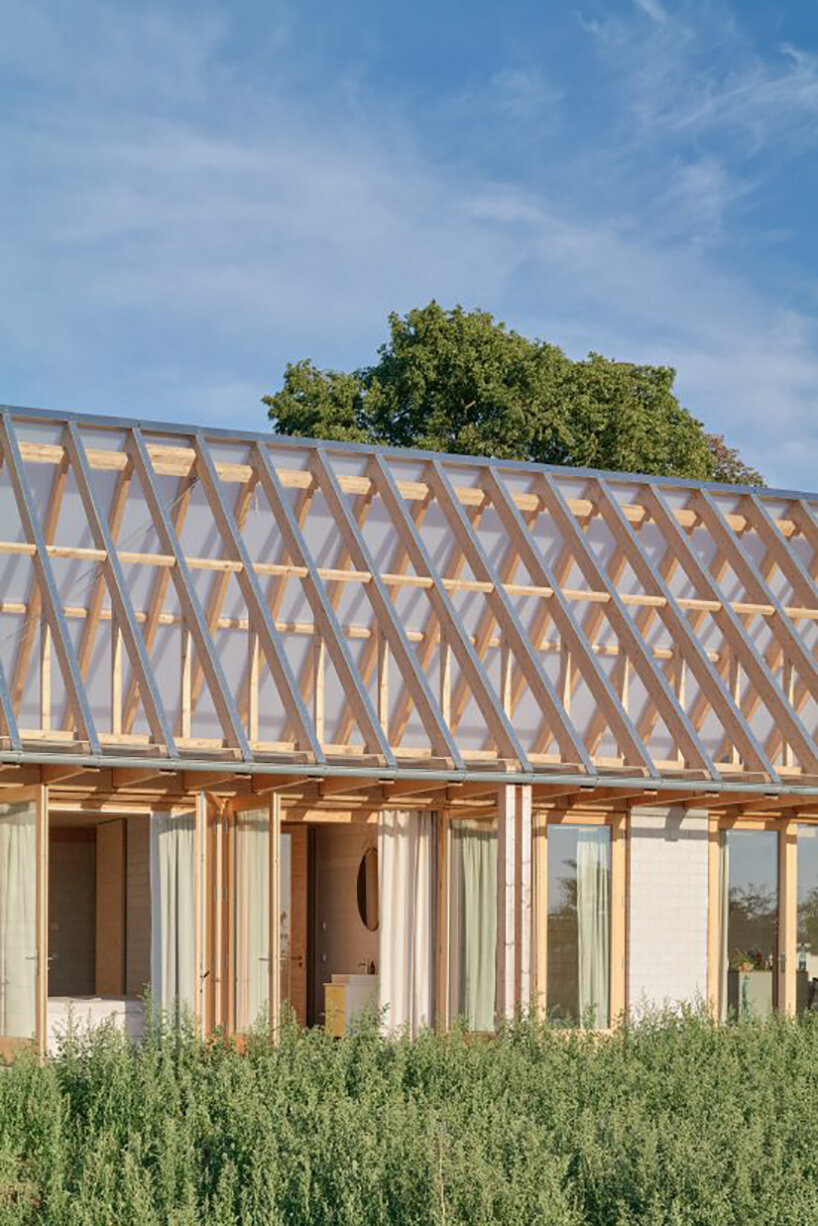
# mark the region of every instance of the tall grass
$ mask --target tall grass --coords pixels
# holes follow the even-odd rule
[[[42,1067],[25,1059],[0,1076],[0,1223],[190,1225],[249,1223],[371,1224],[378,1223],[653,1224],[818,1223],[818,1023],[773,1021],[714,1027],[705,1016],[653,1018],[603,1039],[516,1023],[492,1040],[474,1040],[460,1032],[389,1041],[371,1025],[340,1041],[287,1027],[275,1049],[257,1035],[242,1055],[226,1044],[202,1045],[182,1030],[158,1023],[139,1047],[106,1030],[69,1038],[61,1054]]]

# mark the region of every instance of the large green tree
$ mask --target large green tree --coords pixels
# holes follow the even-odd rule
[[[287,365],[282,389],[263,398],[276,429],[285,434],[517,459],[612,470],[761,483],[760,475],[742,463],[737,453],[680,405],[673,391],[675,372],[669,368],[614,361],[593,353],[580,362],[571,360],[556,346],[521,336],[482,310],[445,309],[434,301],[422,308],[389,316],[390,339],[379,348],[375,364],[352,372],[319,370],[309,359]]]

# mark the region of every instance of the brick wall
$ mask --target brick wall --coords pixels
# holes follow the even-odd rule
[[[676,808],[633,808],[630,821],[629,984],[628,998],[632,1012],[638,1013],[646,1004],[660,1006],[707,996],[707,889],[708,885],[707,814]]]

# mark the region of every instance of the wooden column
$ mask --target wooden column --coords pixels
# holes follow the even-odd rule
[[[211,1014],[210,1003],[212,991],[211,931],[209,900],[211,896],[209,844],[208,833],[208,802],[205,793],[199,792],[196,796],[196,814],[195,851],[196,859],[195,904],[196,924],[195,933],[196,987],[196,1027],[203,1038],[208,1037],[211,1027]]]
[[[779,837],[779,947],[778,970],[778,1011],[788,1016],[794,1016],[796,1012],[797,921],[797,821],[789,820],[783,824]]]
[[[281,804],[279,793],[273,792],[270,799],[269,879],[269,1004],[270,1026],[273,1042],[278,1042],[281,1019],[281,999],[280,984],[281,980],[280,951],[281,947],[280,884]]]
[[[446,815],[441,812],[437,817],[436,860],[436,966],[435,993],[435,1024],[438,1029],[443,1030],[448,1026],[450,1017],[450,829]]]
[[[517,789],[516,824],[516,904],[515,909],[516,931],[516,952],[515,975],[516,1004],[523,1013],[527,1012],[532,1002],[532,932],[533,906],[532,867],[532,786],[522,786]]]
[[[527,1009],[531,999],[532,856],[532,795],[530,786],[507,785],[500,789],[498,799],[497,937],[496,966],[496,1012],[498,1019],[512,1017],[521,1009]]]
[[[627,819],[624,814],[617,814],[611,822],[611,892],[613,905],[611,915],[610,1025],[614,1025],[625,1012],[627,1005],[627,908],[628,840]]]
[[[533,816],[533,975],[532,998],[536,1016],[541,1020],[545,1020],[547,1009],[547,837],[547,812],[538,809]]]
[[[515,785],[501,787],[498,796],[497,900],[496,988],[495,993],[497,1020],[513,1017],[515,1009],[515,934],[516,802],[517,798]]]
[[[36,886],[36,1045],[38,1054],[43,1057],[47,1052],[48,1034],[48,924],[49,842],[48,789],[42,785],[34,789],[36,808],[36,847],[37,863]]]

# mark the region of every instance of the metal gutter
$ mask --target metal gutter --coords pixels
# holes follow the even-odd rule
[[[327,766],[295,763],[221,762],[210,759],[169,760],[119,756],[0,751],[0,764],[27,765],[73,765],[89,769],[136,768],[171,774],[192,771],[253,776],[274,774],[302,776],[318,780],[326,778],[372,779],[373,783],[407,780],[426,780],[430,782],[461,783],[470,782],[525,785],[567,785],[590,791],[600,788],[633,791],[683,793],[698,789],[703,795],[730,794],[747,794],[771,797],[790,796],[818,797],[818,785],[794,786],[783,783],[780,787],[765,783],[744,783],[736,781],[721,781],[598,776],[594,779],[582,774],[557,775],[503,771],[429,769]]]

